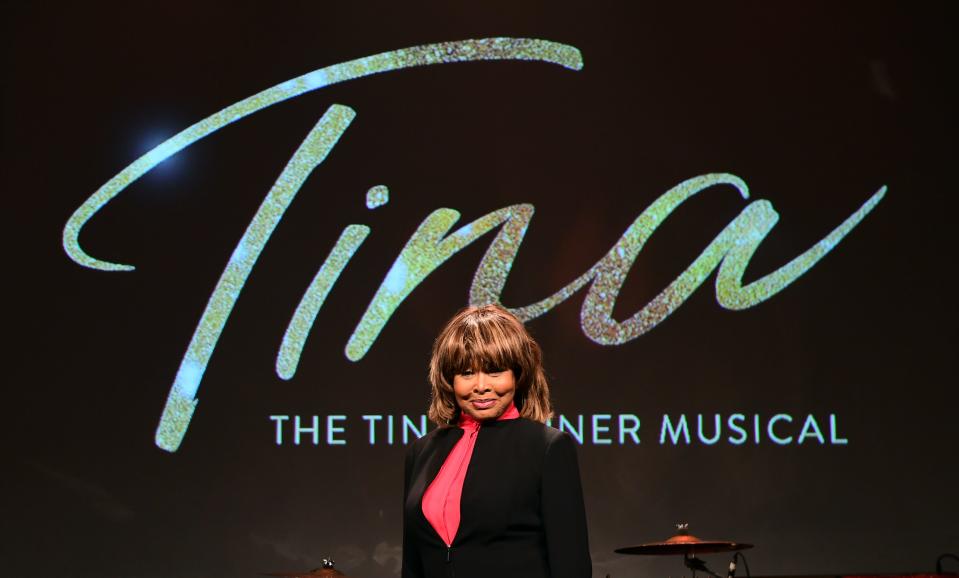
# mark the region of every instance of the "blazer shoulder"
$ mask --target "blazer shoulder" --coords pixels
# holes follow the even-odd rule
[[[539,441],[543,444],[544,448],[548,448],[556,444],[574,443],[572,437],[567,433],[542,423],[522,418],[518,420],[519,431],[520,435],[529,439],[534,439]]]
[[[569,434],[556,428],[542,424],[545,431],[545,435],[549,443],[553,443],[561,439],[566,438],[572,439]]]

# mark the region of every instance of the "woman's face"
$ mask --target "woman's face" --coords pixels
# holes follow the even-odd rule
[[[514,376],[512,370],[506,370],[487,373],[482,371],[469,371],[454,376],[453,383],[454,394],[461,411],[479,421],[494,420],[501,416],[513,401],[516,387]]]

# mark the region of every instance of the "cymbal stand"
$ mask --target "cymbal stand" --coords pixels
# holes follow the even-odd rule
[[[707,574],[715,578],[723,578],[708,568],[703,560],[690,553],[686,553],[684,556],[684,565],[692,571],[692,578],[696,578],[696,572],[699,571]]]

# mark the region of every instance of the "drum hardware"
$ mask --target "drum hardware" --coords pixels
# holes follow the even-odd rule
[[[335,562],[332,557],[326,557],[322,559],[322,567],[307,571],[295,572],[276,572],[264,573],[260,575],[284,578],[348,578],[346,575],[334,568]]]
[[[703,554],[729,552],[736,552],[740,556],[738,551],[754,547],[750,544],[730,541],[702,540],[690,534],[688,523],[676,524],[677,534],[664,541],[647,543],[635,546],[629,546],[616,549],[615,553],[630,555],[683,555],[685,567],[691,570],[694,578],[697,572],[702,572],[716,578],[724,578],[708,568],[703,560],[697,557],[697,554]],[[725,578],[734,578],[736,555],[729,565],[729,572]]]

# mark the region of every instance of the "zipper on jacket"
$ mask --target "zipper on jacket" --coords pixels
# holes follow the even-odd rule
[[[450,578],[455,578],[455,567],[452,562],[452,553],[453,549],[450,545],[447,549],[446,559],[447,577]]]

